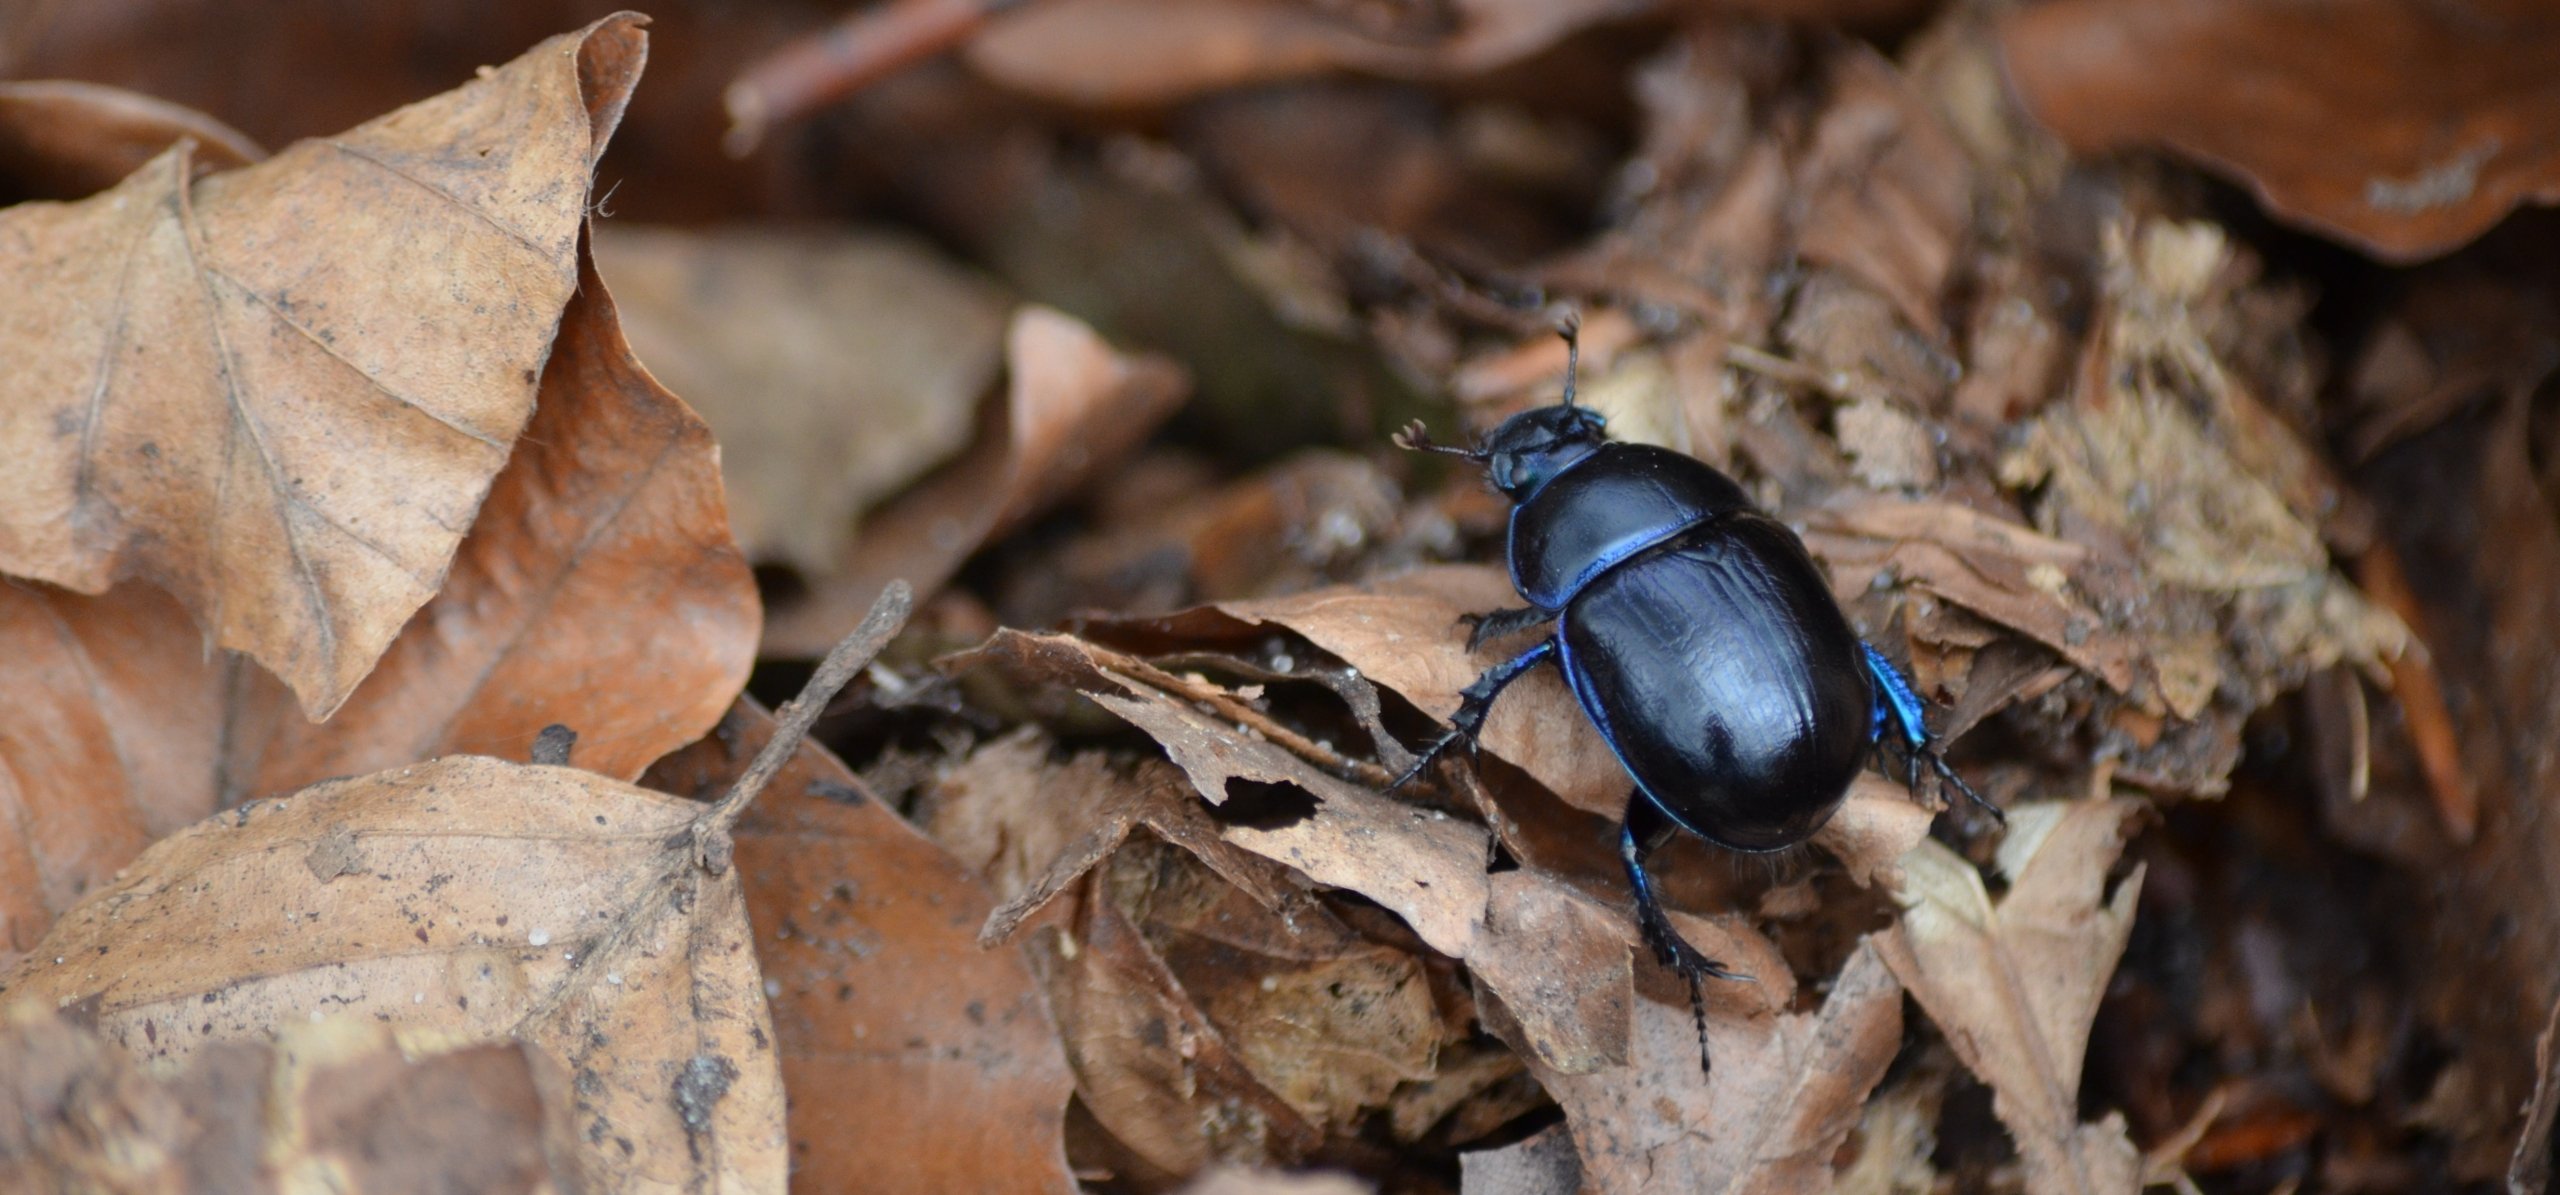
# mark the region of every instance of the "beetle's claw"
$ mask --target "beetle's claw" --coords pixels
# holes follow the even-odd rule
[[[1388,784],[1386,792],[1399,792],[1421,777],[1453,747],[1466,738],[1461,732],[1452,729],[1435,739],[1418,753],[1412,763]],[[1466,743],[1472,752],[1472,740]]]
[[[2005,827],[2006,823],[2005,811],[1982,796],[1960,777],[1938,752],[1932,751],[1928,753],[1928,762],[1943,782],[1952,786],[1975,806],[1990,815],[1994,821]]]
[[[1410,451],[1427,451],[1437,446],[1431,439],[1424,423],[1420,419],[1409,420],[1406,426],[1393,434],[1390,440],[1399,448]]]

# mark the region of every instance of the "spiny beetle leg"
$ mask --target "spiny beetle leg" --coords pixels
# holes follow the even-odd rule
[[[1471,628],[1466,646],[1470,652],[1475,651],[1481,644],[1541,625],[1554,618],[1554,613],[1531,606],[1498,610],[1485,614],[1463,614],[1458,622]]]
[[[1555,641],[1549,637],[1508,661],[1488,669],[1460,692],[1461,704],[1450,720],[1450,728],[1421,751],[1413,763],[1388,786],[1390,790],[1401,789],[1415,779],[1452,748],[1463,745],[1472,753],[1494,700],[1504,688],[1534,667],[1547,662],[1555,655]]]
[[[1941,780],[1961,793],[1967,800],[2005,826],[2005,813],[1978,793],[1945,762],[1941,742],[1929,730],[1924,719],[1922,702],[1908,681],[1874,646],[1861,643],[1869,674],[1877,686],[1879,706],[1901,732],[1900,746],[1906,754],[1908,785],[1916,795],[1923,761]],[[1880,724],[1875,731],[1880,737],[1883,729]]]
[[[1644,860],[1673,833],[1674,826],[1642,791],[1632,795],[1620,838],[1620,851],[1633,891],[1640,934],[1659,963],[1675,971],[1687,985],[1699,1047],[1702,1075],[1712,1072],[1703,1002],[1703,980],[1711,978],[1751,982],[1753,977],[1732,971],[1691,945],[1673,926],[1644,865]]]

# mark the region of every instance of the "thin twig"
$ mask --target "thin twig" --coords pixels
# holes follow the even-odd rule
[[[802,744],[812,726],[843,686],[871,663],[890,640],[902,629],[912,607],[912,591],[903,579],[889,582],[861,623],[828,653],[799,694],[776,711],[774,733],[729,791],[697,824],[724,835],[758,794]]]
[[[1393,775],[1375,763],[1353,759],[1318,744],[1238,699],[1221,687],[1194,682],[1166,671],[1142,659],[1090,644],[1085,645],[1099,663],[1148,685],[1186,699],[1208,703],[1223,717],[1255,730],[1271,742],[1315,764],[1373,786],[1384,785]]]

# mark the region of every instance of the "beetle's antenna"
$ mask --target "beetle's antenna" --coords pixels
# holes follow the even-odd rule
[[[1407,450],[1430,452],[1479,462],[1486,459],[1487,453],[1480,449],[1464,449],[1440,444],[1433,440],[1421,420],[1413,420],[1391,438],[1397,446]]]
[[[1557,324],[1558,333],[1566,342],[1568,349],[1568,363],[1564,381],[1561,405],[1569,409],[1575,405],[1578,367],[1580,316],[1578,310],[1569,308],[1559,318]]]

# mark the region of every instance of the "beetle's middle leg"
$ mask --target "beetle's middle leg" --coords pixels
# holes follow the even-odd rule
[[[1661,964],[1674,970],[1687,983],[1699,1045],[1702,1072],[1710,1069],[1703,1001],[1703,979],[1713,978],[1749,981],[1750,977],[1727,968],[1689,943],[1672,924],[1643,861],[1674,834],[1676,827],[1641,789],[1631,796],[1620,838],[1620,853],[1630,881],[1641,936]]]
[[[1450,728],[1421,751],[1413,763],[1389,785],[1390,790],[1401,788],[1419,776],[1451,748],[1462,745],[1473,751],[1494,700],[1505,687],[1533,668],[1552,659],[1557,651],[1554,639],[1544,639],[1520,655],[1484,671],[1475,681],[1460,691],[1461,704],[1450,720]]]
[[[1860,643],[1868,673],[1878,689],[1876,723],[1872,733],[1880,739],[1889,720],[1899,732],[1900,744],[1909,762],[1909,782],[1916,792],[1919,769],[1924,762],[1945,782],[1952,786],[1973,804],[2005,825],[2005,812],[1979,794],[1945,762],[1942,744],[1925,724],[1922,701],[1902,673],[1872,645]]]

